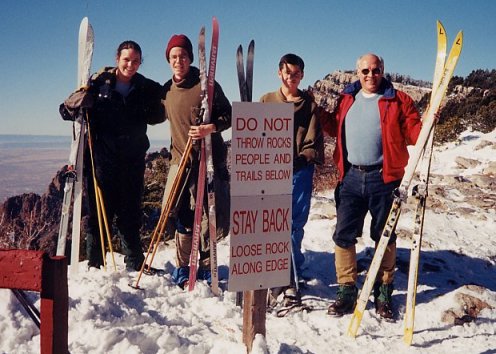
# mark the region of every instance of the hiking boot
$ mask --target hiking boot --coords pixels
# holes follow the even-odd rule
[[[212,282],[211,276],[211,272],[210,268],[199,267],[197,273],[197,280],[205,280],[210,287]]]
[[[300,295],[296,289],[297,288],[291,287],[289,287],[285,289],[284,294],[282,305],[285,307],[297,305],[301,304],[301,299]]]
[[[357,298],[358,290],[355,285],[339,285],[337,292],[337,297],[334,303],[331,304],[328,308],[328,314],[332,316],[339,317],[343,316],[344,314],[348,314],[353,312],[356,304]]]
[[[188,287],[189,273],[189,266],[185,266],[187,267],[181,267],[175,268],[172,274],[172,279],[173,283],[180,287],[183,290]]]
[[[89,261],[88,264],[88,270],[90,270],[90,268],[94,268],[99,269],[104,265],[100,262],[93,262]]]
[[[135,256],[129,256],[127,254],[124,258],[124,261],[126,265],[126,270],[129,271],[141,271],[141,268],[144,261],[144,256],[140,253]]]
[[[279,295],[283,292],[284,288],[282,287],[277,287],[275,288],[269,288],[267,293],[267,297],[266,308],[268,312],[270,312],[278,306],[278,300]]]
[[[393,320],[395,316],[392,304],[392,300],[393,284],[378,284],[378,283],[374,285],[374,302],[377,315],[384,319],[389,320]]]

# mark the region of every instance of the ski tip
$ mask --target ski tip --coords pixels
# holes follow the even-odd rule
[[[463,44],[463,32],[461,29],[457,34],[457,35],[454,41],[454,45],[457,45],[461,47]]]
[[[445,34],[446,32],[444,27],[441,21],[439,20],[437,20],[437,25],[438,33],[441,34]]]
[[[89,26],[89,22],[88,17],[84,17],[81,22],[80,25],[79,29],[80,33],[81,34],[87,31],[87,30]]]

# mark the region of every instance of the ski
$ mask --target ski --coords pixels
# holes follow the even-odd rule
[[[435,91],[426,114],[424,118],[422,127],[405,170],[405,174],[398,188],[395,192],[394,200],[387,220],[366,277],[364,284],[357,300],[357,303],[348,328],[347,335],[355,337],[359,327],[383,257],[391,236],[395,230],[401,211],[402,204],[407,198],[408,190],[418,163],[425,148],[436,119],[435,116],[445,95],[450,80],[454,71],[461,52],[463,39],[463,33],[460,31],[456,37],[447,60],[442,74],[438,86]]]
[[[238,81],[240,94],[240,98],[242,102],[252,102],[253,77],[254,55],[255,44],[254,40],[251,40],[248,47],[248,50],[246,66],[246,72],[245,72],[243,52],[242,44],[238,46],[236,54],[236,62]],[[237,292],[236,299],[236,306],[242,306],[243,296],[243,292]]]
[[[237,50],[236,59],[237,69],[239,89],[240,93],[240,98],[242,102],[252,102],[253,76],[254,50],[255,43],[254,40],[251,40],[248,47],[248,50],[246,66],[246,73],[245,71],[244,64],[243,49],[240,44]]]
[[[216,217],[215,196],[214,173],[214,168],[212,152],[211,135],[207,135],[204,140],[207,169],[206,173],[207,181],[208,219],[209,233],[211,276],[211,287],[212,291],[215,295],[219,295],[219,285],[217,251],[217,230]],[[204,115],[203,123],[210,123],[211,119],[212,107],[214,98],[215,80],[216,65],[218,48],[219,32],[219,25],[217,19],[213,16],[212,23],[212,36],[210,54],[209,68],[207,84],[208,96],[208,113]]]
[[[201,231],[201,223],[205,185],[205,180],[207,180],[208,227],[209,231],[210,255],[211,273],[212,283],[211,288],[213,293],[219,295],[218,278],[217,249],[217,236],[214,181],[214,169],[212,151],[211,136],[207,135],[201,142],[200,163],[198,178],[192,248],[190,259],[190,269],[188,289],[190,292],[194,289],[198,267],[198,253]],[[217,19],[213,16],[212,23],[212,38],[208,71],[208,76],[207,71],[205,47],[205,28],[201,28],[199,39],[199,63],[201,87],[203,94],[202,108],[203,116],[203,124],[210,124],[210,118],[214,96],[216,64],[218,48],[219,28]]]
[[[82,200],[83,164],[84,145],[85,141],[84,137],[86,128],[82,111],[79,117],[73,124],[73,137],[68,165],[69,169],[65,175],[64,195],[63,199],[57,246],[57,255],[65,255],[66,243],[71,202],[74,197],[72,221],[71,273],[78,273],[79,255],[80,227]],[[78,71],[77,82],[78,88],[87,85],[90,74],[94,43],[94,34],[93,29],[86,16],[81,21],[79,30],[78,47]]]
[[[418,270],[423,230],[423,225],[426,203],[428,192],[429,177],[432,154],[435,124],[431,131],[419,165],[419,183],[413,188],[413,194],[416,198],[417,202],[416,210],[414,218],[414,226],[410,258],[410,262],[408,278],[408,287],[404,323],[404,341],[406,345],[411,345],[413,338],[413,333],[415,313],[415,307],[417,290]],[[447,43],[447,36],[444,27],[440,21],[437,21],[437,40],[438,46],[437,51],[436,62],[433,79],[433,89],[431,93],[431,100],[433,99],[440,82],[446,59]]]

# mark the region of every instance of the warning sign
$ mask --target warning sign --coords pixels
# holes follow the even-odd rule
[[[277,103],[235,103],[233,105],[233,113],[231,149],[231,181],[232,195],[268,195],[291,194],[292,186],[293,127],[293,117],[294,109],[291,104]]]
[[[245,103],[233,103],[233,127],[231,159],[231,215],[229,291],[257,290],[272,287],[288,285],[290,280],[291,256],[291,226],[293,131],[293,106],[289,104]]]

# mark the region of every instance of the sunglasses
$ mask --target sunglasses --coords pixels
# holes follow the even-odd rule
[[[366,76],[367,76],[371,71],[373,76],[377,76],[381,74],[381,69],[379,68],[375,68],[371,70],[366,68],[361,70],[361,73]]]

